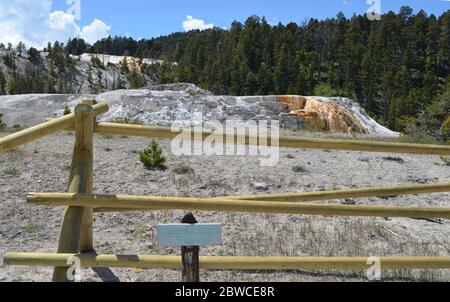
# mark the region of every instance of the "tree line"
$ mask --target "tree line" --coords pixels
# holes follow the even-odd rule
[[[148,40],[137,41],[123,37],[108,37],[82,50],[119,55],[125,54],[163,58],[177,62],[176,68],[169,68],[162,73],[163,82],[172,81],[192,82],[217,94],[242,95],[292,94],[348,97],[360,103],[377,120],[395,130],[402,130],[416,118],[430,110],[430,106],[437,108],[436,103],[444,99],[449,86],[450,56],[450,10],[440,16],[428,15],[422,10],[416,13],[409,7],[403,6],[398,13],[390,12],[383,15],[380,21],[371,21],[364,15],[354,15],[348,19],[342,12],[334,18],[323,20],[312,19],[301,24],[294,23],[270,25],[265,18],[252,16],[243,23],[234,22],[228,30],[216,28],[203,31],[191,31]],[[445,116],[450,112],[440,112]]]

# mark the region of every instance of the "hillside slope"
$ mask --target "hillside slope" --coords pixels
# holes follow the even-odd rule
[[[18,53],[17,51],[0,49],[0,94],[47,93],[65,93],[82,94],[99,93],[116,89],[148,86],[156,83],[158,76],[158,65],[164,61],[148,59],[141,60],[137,58],[84,54],[80,56],[74,56],[68,55],[62,51],[42,52],[36,52],[32,56],[26,53]]]

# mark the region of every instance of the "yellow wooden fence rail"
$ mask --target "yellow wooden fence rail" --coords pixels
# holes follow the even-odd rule
[[[395,153],[441,155],[450,155],[450,146],[440,145],[431,145],[411,144],[392,142],[362,141],[350,140],[324,139],[297,137],[281,136],[279,139],[279,147],[292,148],[318,149],[352,151],[375,152]],[[96,126],[95,132],[98,133],[147,137],[166,139],[173,139],[179,135],[182,131],[173,131],[171,128],[150,126],[109,123],[101,123]],[[191,135],[192,139],[204,139],[209,136],[216,136],[224,142],[227,142],[227,133],[216,133],[207,131],[200,133],[193,131]],[[237,134],[235,134],[232,141],[227,143],[235,143],[241,141],[248,145],[253,142],[258,142],[258,138],[252,137],[247,135],[245,139],[239,140]],[[267,141],[270,145],[271,140],[270,135]]]
[[[215,270],[364,270],[373,266],[368,257],[264,257],[200,256],[200,268]],[[175,256],[118,255],[74,254],[30,253],[7,253],[4,257],[4,263],[8,265],[39,266],[68,267],[68,260],[74,257],[80,259],[81,267],[88,268],[102,268],[106,267],[121,268],[156,269],[179,269],[181,265],[181,257]],[[386,270],[397,269],[450,269],[450,257],[379,257],[381,268]]]
[[[280,136],[278,146],[283,148],[294,148],[347,151],[374,152],[409,154],[440,155],[450,155],[450,146],[444,145],[437,145],[415,144],[392,142],[369,141],[359,140],[328,139],[284,136]],[[94,130],[95,133],[143,137],[166,139],[173,139],[180,135],[184,130],[174,129],[166,127],[101,122],[97,124]],[[225,143],[234,144],[245,143],[246,145],[259,143],[259,138],[247,135],[243,137],[235,133],[233,134],[207,131],[199,132],[192,130],[190,136],[193,141],[204,140],[208,137],[213,138],[217,138]],[[270,134],[267,139],[267,143],[270,147],[271,139]],[[64,130],[69,130],[72,128],[68,127]]]
[[[0,153],[5,152],[17,147],[49,135],[58,131],[68,129],[74,129],[75,113],[71,113],[71,114],[60,117],[35,126],[15,133],[4,137],[0,138]],[[95,116],[97,116],[105,113],[109,110],[109,106],[106,103],[96,104],[97,105],[92,106],[94,111]]]
[[[67,193],[29,193],[27,200],[30,204],[45,206],[99,207],[114,209],[115,208],[124,208],[140,210],[184,210],[238,212],[258,213],[297,214],[310,215],[337,216],[393,217],[418,218],[441,218],[450,219],[450,208],[406,207],[382,206],[350,205],[322,204],[314,204],[283,202],[258,201],[250,200],[236,200],[216,199],[169,197],[110,195],[73,194]]]
[[[93,180],[93,133],[99,133],[169,139],[177,137],[181,132],[164,127],[108,123],[94,123],[95,117],[108,111],[108,104],[78,105],[73,113],[7,136],[0,139],[0,154],[60,130],[75,130],[75,144],[68,193],[29,193],[27,200],[30,204],[49,206],[66,206],[57,253],[7,253],[4,257],[4,264],[11,265],[50,266],[55,267],[53,281],[68,281],[66,274],[68,266],[67,260],[75,256],[81,260],[82,267],[121,267],[178,269],[181,265],[181,258],[175,256],[97,255],[89,252],[93,249],[92,238],[92,211],[177,210],[188,210],[319,215],[334,216],[367,216],[421,218],[441,218],[450,219],[450,208],[433,208],[427,207],[324,204],[312,204],[307,202],[351,198],[379,197],[390,196],[450,192],[450,184],[439,184],[381,187],[313,192],[247,196],[234,196],[215,198],[192,198],[109,195],[100,195],[92,194]],[[208,257],[200,257],[200,266],[207,269],[264,270],[282,270],[315,269],[363,270],[372,266],[367,257]],[[276,146],[290,148],[321,149],[350,151],[442,155],[450,155],[450,146],[440,145],[424,145],[389,142],[362,141],[293,137],[280,137]],[[450,269],[450,257],[424,257],[380,257],[382,269]],[[191,135],[192,140],[203,140],[207,137],[215,136],[227,143],[259,144],[259,138],[247,136],[243,138],[233,134],[229,139],[229,134],[206,132],[196,133],[192,130]]]
[[[324,201],[342,199],[358,198],[377,197],[388,197],[402,195],[412,195],[434,193],[439,193],[450,192],[450,183],[446,183],[444,184],[407,185],[401,186],[394,186],[378,187],[355,189],[350,189],[326,191],[277,194],[256,195],[244,196],[233,196],[213,198],[208,200],[250,200],[261,201],[284,202],[301,202]],[[96,212],[112,212],[135,211],[137,209],[123,208],[106,208],[98,207],[93,209]]]

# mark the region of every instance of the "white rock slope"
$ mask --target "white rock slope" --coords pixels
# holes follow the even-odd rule
[[[119,118],[139,121],[146,124],[155,125],[170,126],[174,120],[186,120],[193,121],[198,119],[223,121],[227,119],[257,120],[268,119],[279,119],[279,114],[286,113],[287,109],[277,96],[258,96],[248,97],[216,96],[191,84],[180,83],[167,85],[155,86],[149,89],[127,90],[120,90],[108,92],[97,95],[34,95],[0,96],[0,111],[5,114],[4,120],[9,124],[19,124],[23,126],[29,126],[42,122],[45,117],[61,115],[64,107],[67,103],[72,108],[82,100],[95,99],[99,102],[109,103],[110,108],[109,112],[101,117],[100,121],[109,121]],[[396,133],[376,123],[357,103],[345,98],[327,98],[315,97],[313,101],[333,104],[334,108],[344,111],[354,119],[353,123],[360,125],[364,133],[379,135],[396,135]]]

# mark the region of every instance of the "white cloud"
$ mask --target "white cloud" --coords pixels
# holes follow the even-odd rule
[[[96,19],[89,25],[82,28],[76,23],[75,16],[69,13],[62,11],[52,11],[52,0],[28,1],[30,0],[0,0],[0,42],[16,44],[20,41],[24,42],[28,46],[33,46],[39,48],[43,48],[47,43],[56,41],[65,42],[72,37],[81,37],[92,43],[99,39],[107,36],[111,27],[101,21]]]
[[[214,27],[214,24],[206,24],[205,21],[204,21],[200,19],[196,19],[189,15],[183,23],[184,24],[182,24],[185,31],[197,30],[201,30],[210,29]]]
[[[81,37],[86,41],[89,43],[93,44],[94,43],[98,40],[107,36],[108,36],[108,32],[111,30],[111,26],[109,26],[102,21],[97,19],[95,19],[90,25],[83,27],[83,28],[81,32]]]

